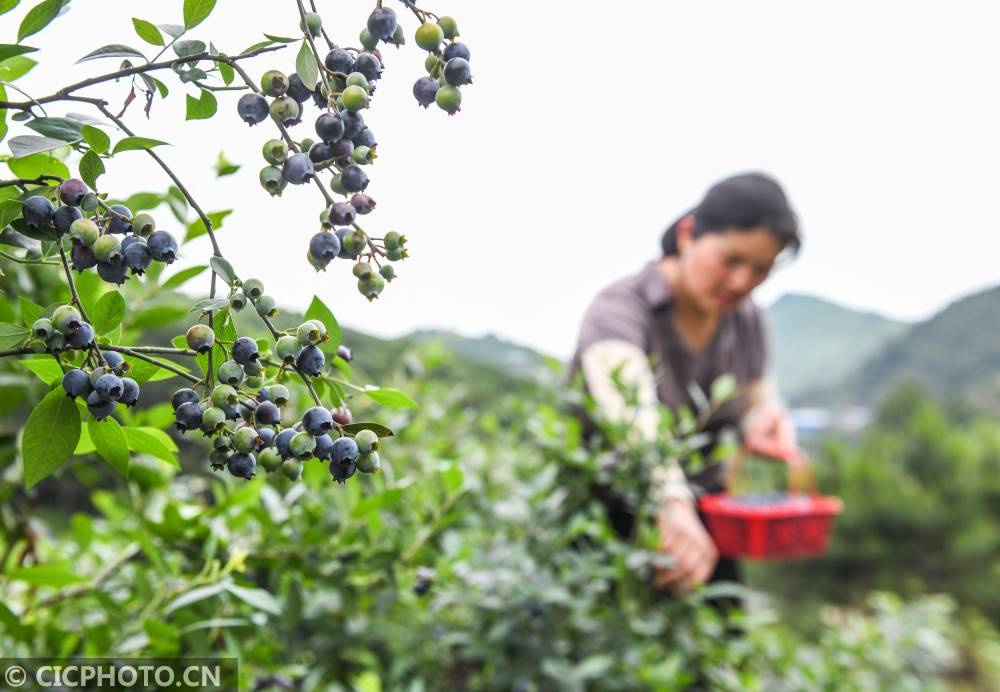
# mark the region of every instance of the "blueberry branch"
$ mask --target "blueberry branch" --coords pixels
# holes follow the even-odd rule
[[[128,347],[105,344],[103,348],[109,351],[115,351],[134,358],[148,362],[182,377],[195,384],[201,384],[202,380],[190,374],[183,371],[168,363],[148,356],[143,353]]]
[[[42,259],[34,259],[17,257],[17,256],[0,250],[0,257],[7,259],[20,264],[59,266],[59,262]]]
[[[89,323],[91,322],[79,298],[68,262],[65,251],[60,242],[59,245],[59,251],[64,271],[71,293],[72,301],[77,307],[83,320]],[[100,365],[107,367],[107,364],[101,351],[95,339],[90,346],[96,354]]]

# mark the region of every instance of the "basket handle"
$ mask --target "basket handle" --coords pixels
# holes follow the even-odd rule
[[[786,463],[788,467],[788,490],[792,495],[801,492],[803,479],[808,484],[809,494],[815,497],[818,493],[813,466],[807,455],[799,448],[791,455],[786,457],[759,455],[754,455],[764,459]],[[742,445],[735,455],[726,473],[725,479],[727,489],[732,487],[734,479],[738,470],[750,452]]]

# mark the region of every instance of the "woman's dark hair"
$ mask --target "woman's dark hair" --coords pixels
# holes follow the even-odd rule
[[[695,208],[685,213],[666,229],[662,237],[661,244],[664,256],[677,255],[677,227],[680,221],[689,214],[694,214],[694,238],[709,233],[719,233],[733,229],[747,231],[764,226],[787,248],[791,248],[795,255],[802,247],[797,218],[778,182],[768,175],[756,171],[729,177],[717,183],[708,190],[703,199]]]

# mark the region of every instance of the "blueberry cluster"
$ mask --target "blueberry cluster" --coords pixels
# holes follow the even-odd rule
[[[264,286],[260,280],[252,278],[241,282],[237,281],[233,284],[229,299],[230,308],[237,313],[246,307],[248,301],[253,304],[257,312],[261,317],[272,318],[279,314],[275,301],[271,296],[264,293]]]
[[[472,83],[470,63],[470,52],[466,44],[454,40],[458,35],[457,23],[450,17],[444,16],[438,18],[436,22],[427,21],[418,28],[415,35],[416,44],[429,53],[425,61],[425,66],[428,76],[419,78],[413,85],[413,94],[419,104],[425,108],[434,102],[451,116],[459,111],[462,99],[460,87]]]
[[[98,422],[108,417],[119,403],[126,407],[134,407],[138,401],[140,390],[136,381],[124,375],[131,368],[118,352],[108,351],[103,354],[105,366],[96,367],[90,371],[76,367],[65,372],[62,379],[62,387],[70,398],[83,397],[90,412]]]
[[[32,340],[29,344],[51,353],[59,353],[66,350],[89,348],[94,340],[95,333],[91,324],[83,320],[79,311],[71,305],[63,305],[55,309],[50,318],[39,318],[33,323],[31,336]]]
[[[142,275],[154,260],[169,264],[177,258],[178,243],[170,233],[156,229],[155,219],[147,213],[133,214],[124,204],[104,207],[97,195],[89,190],[84,182],[78,179],[67,179],[60,184],[58,191],[61,205],[57,207],[45,196],[35,195],[25,200],[22,210],[23,220],[32,229],[52,229],[60,236],[68,234],[71,240],[70,258],[73,268],[80,272],[95,267],[101,278],[110,283],[120,285],[132,274]]]

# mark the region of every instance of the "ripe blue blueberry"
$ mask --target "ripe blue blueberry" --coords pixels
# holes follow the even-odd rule
[[[313,164],[308,155],[299,153],[290,156],[283,165],[282,171],[282,175],[287,182],[294,184],[302,184],[307,182],[314,174],[314,169]]]
[[[91,247],[81,244],[74,243],[71,249],[70,254],[73,268],[80,272],[94,267],[97,263],[97,259]]]
[[[340,241],[335,233],[327,231],[322,231],[315,234],[310,240],[309,249],[313,256],[328,262],[336,258],[340,251]]]
[[[362,74],[370,82],[378,79],[382,71],[382,66],[380,61],[373,53],[360,53],[355,61],[354,71]]]
[[[323,352],[318,347],[310,345],[303,348],[297,358],[296,363],[297,367],[305,373],[311,376],[318,376],[322,371],[325,362],[325,358]]]
[[[315,122],[315,129],[318,136],[325,142],[330,143],[334,142],[343,137],[345,129],[345,124],[340,115],[328,112],[320,115]]]
[[[361,133],[365,127],[363,116],[359,112],[353,111],[342,111],[340,115],[345,127],[343,138],[351,139]]]
[[[206,353],[210,351],[215,341],[215,334],[210,326],[202,324],[194,324],[186,331],[186,342],[189,348],[199,353]]]
[[[28,226],[35,229],[52,225],[55,210],[52,204],[47,198],[37,195],[30,197],[24,201],[22,208],[22,213],[24,220]]]
[[[269,401],[265,401],[258,404],[254,414],[255,420],[258,425],[275,425],[280,424],[280,410],[274,402]]]
[[[331,451],[330,460],[336,464],[351,463],[355,462],[359,454],[358,446],[353,437],[342,436],[334,440]]]
[[[83,321],[77,331],[68,335],[66,339],[66,346],[75,349],[82,349],[90,346],[94,339],[95,333],[91,324]]]
[[[61,201],[66,205],[73,206],[79,206],[84,196],[88,191],[86,184],[81,180],[75,178],[71,178],[62,182],[59,187],[59,193]]]
[[[245,365],[260,358],[257,343],[254,339],[245,336],[237,338],[234,342],[232,349],[232,358],[241,365]]]
[[[468,61],[471,59],[470,53],[468,48],[465,44],[458,42],[453,42],[445,48],[443,55],[446,62],[456,57],[460,57]]]
[[[81,397],[87,397],[91,391],[90,379],[87,373],[80,369],[75,368],[66,372],[62,379],[62,386],[64,390],[70,398]]]
[[[117,401],[121,398],[123,391],[122,379],[113,373],[107,373],[100,376],[94,386],[94,390],[102,400],[109,401]]]
[[[241,419],[241,411],[239,406],[234,404],[222,407],[225,414],[226,420],[235,421]]]
[[[123,284],[128,277],[128,268],[120,256],[111,262],[104,262],[98,261],[97,266],[97,273],[104,281],[118,285]]]
[[[354,59],[350,53],[340,48],[334,48],[325,56],[324,63],[327,69],[333,71],[348,74],[354,71]]]
[[[261,122],[267,118],[269,113],[268,101],[261,94],[246,94],[239,99],[238,104],[238,113],[243,120],[251,126]]]
[[[128,239],[134,239],[141,242],[132,242],[125,246],[122,252],[124,264],[135,274],[142,275],[152,262],[152,255],[145,241],[141,237],[135,236],[129,236]]]
[[[138,401],[140,393],[140,389],[137,382],[133,378],[121,377],[122,387],[122,393],[118,401],[127,407],[134,407]]]
[[[352,138],[352,141],[355,146],[362,146],[375,147],[377,143],[375,137],[374,133],[370,128],[366,127],[359,133]]]
[[[378,39],[390,39],[395,31],[397,24],[397,19],[394,11],[389,8],[381,7],[377,7],[370,14],[367,21],[367,29],[372,36]]]
[[[316,446],[312,454],[321,460],[329,460],[332,449],[333,438],[328,434],[315,435]]]
[[[276,436],[276,433],[273,428],[260,426],[257,430],[258,435],[257,448],[262,449],[269,448],[273,443]]]
[[[310,99],[312,95],[312,90],[304,84],[298,74],[294,73],[288,79],[287,95],[294,99],[300,104]]]
[[[435,96],[440,86],[437,80],[427,77],[421,77],[414,83],[412,91],[419,105],[426,108],[435,101]]]
[[[333,421],[332,416],[326,408],[319,406],[314,406],[305,412],[302,418],[303,428],[309,433],[315,436],[321,435],[327,433],[333,429]]]
[[[448,61],[445,66],[443,74],[445,80],[449,85],[456,86],[461,86],[472,82],[470,63],[465,58],[459,57],[455,57]]]
[[[255,476],[256,460],[253,454],[241,453],[235,453],[228,458],[227,467],[230,473],[234,476],[248,480]]]
[[[154,260],[170,264],[177,258],[178,246],[176,239],[170,233],[161,230],[153,232],[147,240],[147,245]]]
[[[356,220],[357,211],[354,206],[346,202],[341,202],[333,205],[330,209],[330,220],[336,226],[349,226]],[[339,253],[339,244],[337,253]]]
[[[331,145],[325,142],[316,142],[309,148],[308,153],[309,159],[315,164],[330,160],[334,158]]]
[[[351,139],[343,138],[328,146],[327,151],[329,158],[340,160],[348,158],[351,156],[354,150],[354,144]]]
[[[78,207],[64,205],[55,210],[53,217],[53,224],[59,233],[63,234],[68,233],[72,223],[78,219],[82,218],[83,214]]]
[[[131,232],[132,211],[124,205],[116,204],[109,207],[117,214],[109,214],[108,233],[115,234],[126,234]]]
[[[334,480],[342,485],[356,473],[356,461],[335,463],[331,460],[329,469]]]
[[[110,368],[116,375],[121,376],[124,374],[126,368],[124,358],[120,353],[113,351],[106,351],[102,354],[108,368]]]
[[[296,430],[289,428],[285,428],[276,435],[274,443],[276,448],[283,459],[291,458],[293,455],[290,448],[291,439],[296,435]]]
[[[104,419],[114,411],[116,404],[115,400],[108,400],[101,397],[96,390],[87,395],[87,406],[88,410],[95,419],[99,421]]]
[[[174,392],[172,396],[171,402],[173,410],[176,411],[179,407],[185,403],[198,403],[200,399],[197,393],[192,388],[181,388]]]
[[[352,163],[345,167],[341,173],[341,183],[345,189],[351,192],[359,192],[364,190],[367,186],[369,182],[367,175],[361,166]]]

